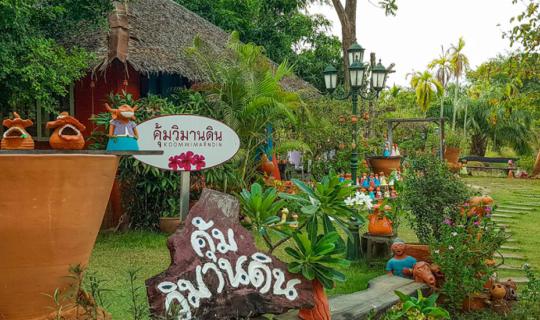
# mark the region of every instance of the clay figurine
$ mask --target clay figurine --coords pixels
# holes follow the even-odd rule
[[[48,122],[46,126],[49,129],[54,129],[54,130],[50,137],[49,142],[50,146],[54,149],[71,150],[80,150],[84,148],[85,144],[84,138],[81,132],[87,128],[75,118],[71,116],[66,112],[62,112],[57,118],[57,120]]]
[[[107,151],[135,151],[139,150],[137,141],[138,139],[138,134],[136,126],[137,124],[132,120],[135,120],[135,111],[139,108],[136,106],[132,107],[126,104],[122,105],[117,109],[112,109],[106,102],[105,107],[112,115],[112,120],[110,121],[109,134],[109,141],[107,147]]]
[[[379,174],[375,174],[374,182],[375,186],[376,187],[380,187],[381,183],[379,178]]]
[[[367,177],[367,173],[363,173],[361,179],[360,183],[362,187],[367,189],[368,187],[369,189],[369,178]]]
[[[397,198],[398,195],[396,189],[395,191],[395,187],[392,185],[390,188],[390,198],[393,198],[391,199]]]
[[[368,192],[369,197],[373,200],[375,200],[375,198],[374,187],[370,186],[368,190],[369,190],[369,194]]]
[[[385,147],[383,152],[383,156],[385,157],[389,157],[391,154],[388,140],[385,144]]]
[[[376,189],[376,199],[381,199],[383,198],[382,194],[381,189],[382,188],[378,187]]]
[[[436,288],[436,279],[432,271],[431,267],[428,262],[423,261],[419,261],[414,265],[413,272],[413,276],[415,281],[418,282],[426,283],[429,287],[434,288]]]
[[[32,121],[28,119],[22,120],[18,113],[13,112],[13,119],[5,119],[2,125],[8,128],[4,133],[0,144],[1,149],[8,150],[34,149],[34,142],[30,134],[24,129],[33,125]]]
[[[385,172],[381,172],[379,173],[380,185],[384,187],[387,186],[388,186],[388,182],[384,173]]]
[[[369,186],[374,188],[376,187],[375,182],[375,178],[373,173],[370,173],[369,180]]]
[[[400,240],[397,240],[392,244],[391,249],[394,255],[387,263],[386,267],[386,271],[388,275],[393,275],[403,277],[409,277],[413,274],[413,269],[416,263],[416,259],[411,256],[406,255],[405,250],[406,246],[404,242]]]
[[[383,194],[383,197],[386,199],[390,198],[390,196],[391,196],[389,191],[388,188],[386,188]]]
[[[392,148],[391,155],[392,156],[400,156],[400,153],[398,145],[395,142]]]

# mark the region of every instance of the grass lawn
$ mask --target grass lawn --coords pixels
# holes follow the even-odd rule
[[[115,319],[131,319],[130,310],[132,297],[130,290],[128,270],[138,270],[135,286],[138,287],[138,304],[146,305],[146,293],[143,281],[163,271],[168,267],[170,260],[166,242],[167,236],[163,234],[138,231],[132,231],[124,234],[100,235],[92,255],[88,272],[95,273],[98,278],[107,281],[102,287],[113,290],[105,293],[106,301],[110,304],[107,308],[112,314]],[[501,252],[522,256],[522,259],[506,259],[505,264],[509,266],[519,268],[525,261],[538,270],[540,263],[540,225],[538,221],[540,217],[540,181],[532,180],[480,177],[465,178],[468,184],[484,187],[487,193],[491,194],[499,207],[498,212],[506,216],[501,223],[507,224],[511,230],[514,241],[507,244],[507,248]],[[329,295],[335,295],[349,293],[365,289],[369,280],[384,273],[382,265],[370,268],[364,263],[353,265],[341,271],[346,274],[348,280],[344,283],[338,283],[336,288],[329,291]],[[416,236],[408,227],[406,221],[402,221],[399,231],[399,237],[408,242],[416,242]],[[523,277],[523,272],[519,270],[503,270],[499,273],[502,278],[509,277]],[[281,246],[274,254],[286,262],[286,257]],[[258,243],[258,247],[264,250],[262,243]]]

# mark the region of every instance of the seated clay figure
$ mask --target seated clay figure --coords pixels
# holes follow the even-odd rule
[[[394,255],[386,264],[386,271],[388,275],[393,275],[403,277],[409,277],[412,275],[413,269],[416,263],[416,259],[410,256],[406,255],[405,250],[406,246],[405,243],[399,240],[397,240],[392,244],[391,249]]]
[[[367,177],[367,173],[363,173],[362,176],[361,181],[361,185],[362,187],[367,189],[368,187],[369,189],[369,178]]]
[[[113,109],[107,104],[105,104],[106,109],[112,114],[112,118],[109,129],[109,141],[107,145],[107,151],[135,151],[139,150],[137,141],[138,139],[138,134],[136,124],[133,120],[135,120],[135,112],[138,107],[136,106],[132,107],[128,105],[122,105],[117,109]]]

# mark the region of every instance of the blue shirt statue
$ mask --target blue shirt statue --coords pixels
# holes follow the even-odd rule
[[[415,258],[405,254],[405,243],[397,241],[392,244],[392,249],[394,256],[388,261],[386,266],[386,270],[389,275],[393,275],[403,277],[411,277],[414,266],[417,262]]]

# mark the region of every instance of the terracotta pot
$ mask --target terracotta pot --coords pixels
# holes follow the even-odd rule
[[[331,316],[329,304],[324,288],[320,282],[316,279],[312,281],[313,288],[314,302],[315,306],[310,309],[301,309],[298,315],[299,318],[305,320],[331,320]]]
[[[29,127],[33,125],[32,121],[28,119],[23,120],[15,111],[13,114],[14,119],[5,119],[2,124],[7,128],[4,133],[2,139],[0,143],[0,148],[6,150],[15,150],[34,149],[34,142],[32,138],[25,128]]]
[[[381,235],[385,236],[393,234],[392,221],[385,216],[381,214],[370,214],[368,218],[369,219],[368,228],[368,233],[372,235]]]
[[[352,123],[354,124],[358,122],[358,117],[354,115],[351,117],[351,123]]]
[[[459,160],[460,152],[460,148],[450,147],[446,147],[445,150],[444,154],[444,158],[448,163],[453,164],[458,164]]]
[[[67,112],[63,112],[58,116],[57,120],[53,121],[47,123],[46,127],[50,129],[55,129],[51,135],[49,141],[49,143],[53,149],[70,150],[80,150],[84,148],[85,144],[84,138],[81,132],[87,128],[76,119],[70,116]]]
[[[506,292],[506,288],[504,285],[498,283],[494,284],[493,284],[490,290],[492,300],[498,300],[502,299],[506,296],[507,290]]]
[[[366,159],[369,165],[373,172],[384,172],[387,177],[395,170],[401,170],[401,156],[387,157],[377,156],[369,157]]]
[[[2,177],[0,190],[0,313],[6,320],[39,319],[51,313],[51,308],[54,304],[53,299],[44,294],[53,294],[56,289],[63,290],[76,284],[76,279],[68,278],[70,266],[79,265],[86,266],[105,212],[118,165],[118,157],[107,155],[0,155],[0,170]],[[61,303],[73,305],[74,301],[66,300]]]
[[[468,312],[473,311],[477,311],[485,309],[487,305],[486,301],[488,297],[482,294],[474,294],[464,299],[462,309]]]
[[[416,244],[408,243],[406,244],[405,253],[408,255],[413,257],[418,261],[425,261],[429,263],[432,263],[431,255],[429,245],[421,244]]]
[[[160,217],[159,225],[160,231],[164,233],[171,234],[175,232],[180,227],[181,223],[181,222],[180,218],[172,217]]]

